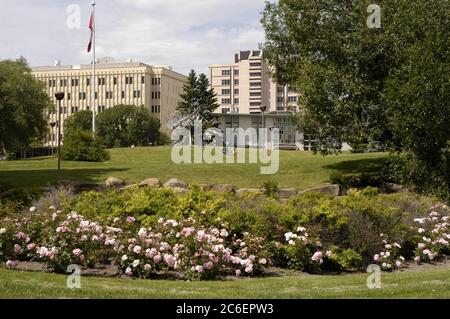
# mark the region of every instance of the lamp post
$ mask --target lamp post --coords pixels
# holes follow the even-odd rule
[[[59,93],[55,93],[55,97],[58,102],[58,123],[57,121],[58,129],[58,171],[60,171],[61,167],[61,100],[63,100],[65,95],[64,92],[57,92]]]
[[[51,128],[51,146],[52,150],[51,153],[53,156],[54,152],[54,141],[53,137],[54,131],[54,127],[56,126],[56,122],[54,121],[50,122],[49,124]]]
[[[265,119],[264,114],[265,116],[265,111],[267,110],[267,106],[263,105],[261,105],[260,108],[262,115],[262,122],[263,134],[264,142],[263,140],[264,146],[264,147],[266,146],[265,139],[266,141],[265,126]]]

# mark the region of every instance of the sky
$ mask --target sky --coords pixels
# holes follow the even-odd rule
[[[186,74],[193,68],[198,72],[207,72],[209,64],[234,62],[234,54],[242,50],[258,49],[258,44],[264,42],[264,32],[260,22],[265,0],[96,0],[97,58],[111,57],[118,62],[124,62],[130,59],[156,66],[171,65],[175,71]],[[86,51],[90,33],[88,26],[92,7],[90,0],[16,0],[12,1],[0,0],[0,60],[25,57],[31,66],[52,65],[55,60],[60,60],[63,65],[90,63],[92,57]]]

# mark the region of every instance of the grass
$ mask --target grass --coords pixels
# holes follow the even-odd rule
[[[210,298],[214,299],[241,298],[272,298],[276,299],[301,298],[450,298],[450,268],[444,268],[415,271],[410,271],[390,273],[382,273],[381,279],[382,289],[368,289],[366,285],[368,274],[357,274],[332,276],[304,275],[223,281],[197,282],[189,282],[169,280],[139,280],[112,278],[81,277],[81,289],[66,289],[67,276],[47,273],[37,273],[0,269],[0,298],[148,298],[164,298],[185,299]]]
[[[88,182],[104,182],[108,176],[118,177],[129,183],[135,183],[150,177],[157,177],[163,182],[174,177],[193,184],[210,183],[228,183],[238,187],[260,187],[265,181],[270,180],[276,181],[279,187],[303,189],[319,185],[328,182],[331,172],[341,172],[345,174],[362,173],[376,173],[380,171],[386,157],[384,153],[356,154],[344,153],[337,156],[328,156],[314,155],[308,152],[280,151],[280,167],[278,173],[274,175],[260,175],[261,164],[174,164],[171,160],[171,147],[155,147],[154,148],[114,149],[110,150],[111,160],[103,163],[69,162],[62,162],[62,172],[58,173],[55,169],[57,165],[56,157],[48,157],[15,161],[0,161],[0,184],[9,187],[41,186],[55,183],[59,180],[70,180]]]

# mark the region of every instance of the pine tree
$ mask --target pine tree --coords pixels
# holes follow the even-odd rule
[[[198,105],[200,108],[200,114],[206,121],[211,121],[213,112],[220,106],[217,102],[217,96],[215,92],[209,85],[209,80],[205,74],[201,74],[198,79],[197,84],[198,101]]]
[[[181,99],[177,106],[177,110],[181,112],[182,114],[186,115],[190,114],[197,108],[198,104],[198,98],[197,85],[198,79],[195,71],[191,70],[188,77],[187,81],[183,87],[183,93],[180,95]]]

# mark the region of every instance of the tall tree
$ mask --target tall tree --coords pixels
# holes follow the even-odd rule
[[[83,131],[91,131],[92,127],[92,111],[83,110],[82,111],[76,112],[67,118],[64,122],[64,135],[67,136],[72,134],[72,132]]]
[[[450,8],[448,0],[389,0],[377,1],[381,9],[379,17],[381,24],[379,28],[367,23],[369,17],[377,12],[368,13],[370,2],[355,0],[344,1],[338,0],[281,0],[277,3],[266,5],[262,21],[266,33],[265,56],[275,68],[274,76],[278,81],[295,86],[302,95],[300,101],[304,109],[298,115],[298,121],[302,129],[318,137],[317,151],[327,154],[335,151],[336,140],[347,141],[357,149],[364,149],[368,142],[377,141],[394,151],[406,152],[417,160],[415,168],[422,167],[424,172],[434,172],[443,178],[431,180],[428,186],[444,183],[446,191],[450,193],[449,151],[450,129],[450,83],[447,78],[450,73]],[[411,171],[405,175],[419,175]]]
[[[217,100],[216,94],[209,84],[209,80],[205,74],[201,74],[197,77],[195,71],[191,70],[186,83],[183,87],[183,92],[181,95],[181,100],[178,105],[177,108],[181,113],[186,115],[191,114],[196,111],[207,121],[211,120],[213,112],[219,107]]]
[[[51,101],[46,93],[44,84],[32,76],[25,60],[19,60],[15,62],[11,61],[0,61],[0,152],[10,149],[16,149],[20,147],[29,146],[31,142],[38,139],[42,140],[43,136],[48,130],[47,121],[45,113],[53,108]]]
[[[206,75],[202,73],[198,78],[197,84],[198,100],[198,105],[201,111],[200,112],[201,116],[206,119],[204,120],[211,121],[213,113],[219,106],[217,99],[217,95],[214,90],[210,85],[209,81]]]
[[[198,79],[195,71],[192,69],[188,76],[187,82],[183,86],[183,91],[181,95],[180,94],[181,101],[178,103],[177,108],[181,113],[185,115],[190,114],[198,107],[198,100],[197,83]]]

